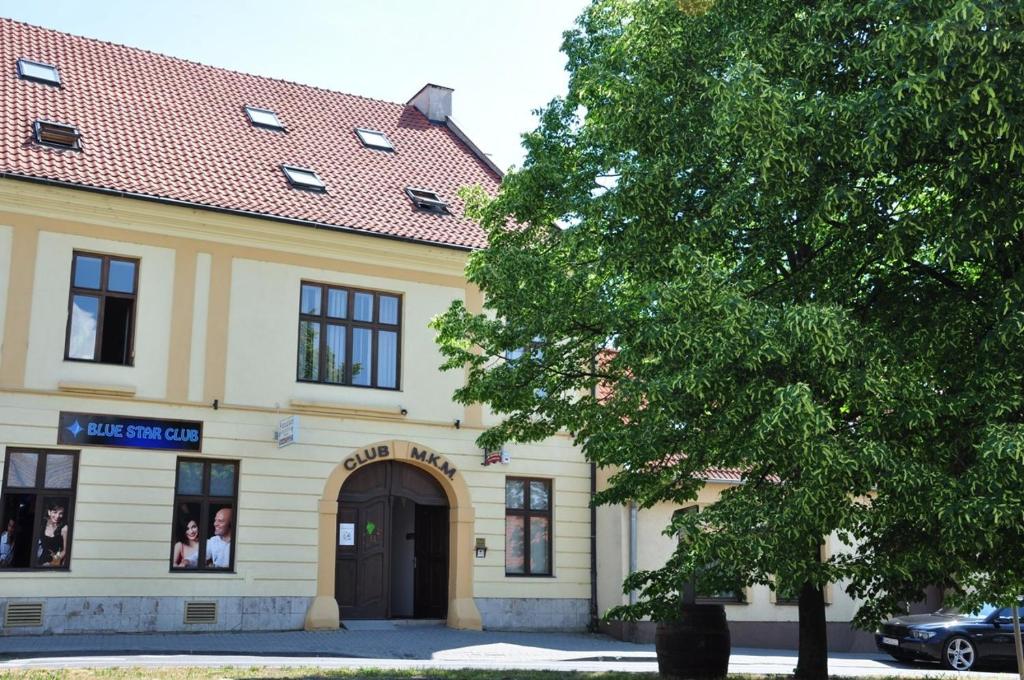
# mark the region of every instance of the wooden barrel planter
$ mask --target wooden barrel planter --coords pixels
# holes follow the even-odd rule
[[[682,606],[679,620],[659,622],[656,628],[655,644],[660,675],[668,680],[723,678],[727,675],[730,652],[730,637],[724,607],[720,605],[708,605],[688,604]]]

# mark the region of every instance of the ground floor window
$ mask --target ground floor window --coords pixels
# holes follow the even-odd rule
[[[695,601],[700,604],[737,603],[741,603],[745,602],[744,592],[742,588],[709,592],[695,585]],[[677,515],[683,513],[695,513],[699,512],[699,506],[693,505],[678,510],[673,514]],[[677,538],[680,543],[685,543],[686,537],[681,534]],[[700,582],[699,573],[695,581]],[[709,563],[712,565],[716,563]]]
[[[506,575],[551,575],[552,536],[551,525],[551,481],[546,479],[508,478],[506,482],[506,525],[505,558]]]
[[[72,538],[71,534],[77,478],[78,451],[9,448],[6,453],[0,504],[3,510],[0,540],[0,569],[68,569],[70,565]]]
[[[204,460],[180,458],[177,463],[172,542],[170,565],[172,571],[186,570],[209,571],[232,571],[234,567],[237,512],[238,463],[234,461]]]

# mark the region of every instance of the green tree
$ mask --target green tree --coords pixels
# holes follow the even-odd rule
[[[489,235],[489,248],[471,256],[466,275],[485,292],[486,315],[470,315],[458,302],[435,324],[448,369],[470,368],[458,401],[488,403],[505,420],[480,436],[482,445],[538,440],[563,429],[573,434],[590,460],[617,470],[598,502],[682,503],[694,498],[708,467],[739,467],[746,479],[706,512],[681,515],[668,530],[688,537],[662,570],[636,575],[628,585],[642,587],[642,602],[615,615],[671,615],[682,579],[699,573],[705,592],[762,582],[800,595],[800,676],[825,677],[824,583],[846,578],[851,593],[867,599],[857,621],[868,626],[936,582],[962,590],[967,603],[984,597],[1007,603],[1024,585],[1018,566],[1024,556],[1024,233],[1018,207],[1021,203],[1024,5],[990,0],[819,0],[596,0],[566,37],[570,90],[540,111],[539,127],[523,139],[528,152],[524,167],[509,174],[495,200],[472,191],[470,203]],[[851,549],[819,559],[819,544],[834,534]],[[532,348],[510,362],[509,351]]]

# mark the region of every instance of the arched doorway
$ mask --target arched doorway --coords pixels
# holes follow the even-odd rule
[[[446,495],[449,510],[447,626],[451,628],[477,630],[482,628],[480,614],[474,599],[473,568],[475,513],[469,489],[461,471],[447,457],[420,444],[402,440],[390,440],[377,442],[353,451],[336,465],[326,479],[323,493],[318,501],[316,590],[306,614],[305,626],[306,630],[330,630],[339,628],[340,612],[335,594],[338,544],[340,536],[338,517],[338,499],[346,480],[364,466],[378,465],[391,459],[423,471],[439,483]]]
[[[425,618],[440,619],[447,615],[448,587],[448,501],[440,484],[424,471],[404,463],[387,460],[358,468],[344,483],[338,497],[338,542],[335,578],[335,594],[342,619]]]

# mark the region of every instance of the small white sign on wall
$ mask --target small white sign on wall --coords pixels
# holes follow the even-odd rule
[[[276,436],[278,447],[282,448],[295,442],[298,437],[299,420],[297,416],[292,415],[279,421],[278,428],[276,432]]]
[[[339,523],[339,546],[355,546],[355,523]]]

